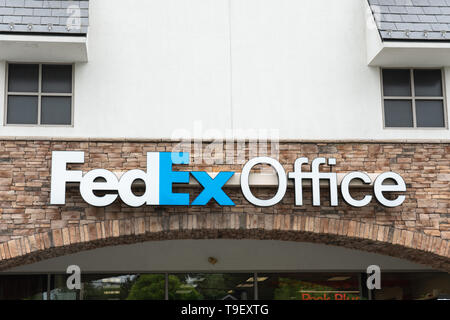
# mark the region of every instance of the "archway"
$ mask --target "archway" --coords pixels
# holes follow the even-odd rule
[[[67,227],[23,237],[0,244],[1,261],[0,270],[6,270],[15,267],[69,254],[102,247],[151,241],[194,239],[239,239],[274,240],[317,243],[337,246],[390,256],[429,266],[435,269],[450,272],[449,246],[448,241],[416,232],[398,229],[393,227],[351,220],[281,214],[268,215],[256,214],[228,213],[230,214],[206,214],[202,215],[186,214],[176,214],[102,221]]]

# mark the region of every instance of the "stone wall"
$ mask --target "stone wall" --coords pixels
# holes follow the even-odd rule
[[[320,242],[391,255],[450,271],[450,144],[444,143],[322,143],[281,142],[279,146],[279,160],[288,172],[292,171],[295,160],[300,157],[333,157],[337,159],[336,172],[365,171],[369,173],[392,171],[399,173],[407,183],[406,199],[402,206],[395,208],[385,208],[375,201],[363,208],[350,207],[339,197],[339,207],[329,207],[328,192],[322,192],[323,202],[321,207],[312,207],[310,190],[304,190],[305,205],[301,207],[295,207],[293,189],[289,188],[283,201],[274,207],[260,208],[253,206],[244,199],[239,188],[226,188],[230,198],[236,203],[236,207],[220,207],[214,201],[203,207],[153,207],[129,208],[118,200],[108,208],[94,208],[84,203],[77,188],[68,188],[65,206],[49,206],[51,155],[52,150],[85,151],[85,165],[69,165],[70,169],[88,171],[95,168],[122,171],[146,167],[146,152],[173,150],[175,143],[159,141],[88,141],[22,140],[0,140],[0,269],[87,249],[114,244],[163,239],[210,238],[246,238]],[[175,168],[181,170],[221,171],[226,170],[241,171],[243,164],[195,164]],[[275,190],[271,188],[255,188],[254,193],[260,197],[271,197]],[[353,190],[356,199],[358,193],[367,193],[370,189]],[[202,190],[198,188],[191,192],[191,199]],[[199,155],[191,153],[191,163]],[[229,145],[224,154],[231,150]]]

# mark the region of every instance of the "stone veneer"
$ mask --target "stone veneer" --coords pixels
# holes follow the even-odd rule
[[[226,188],[227,192],[235,203],[236,207],[220,207],[213,202],[203,207],[155,207],[129,208],[118,200],[107,208],[89,207],[82,199],[77,188],[69,188],[64,206],[49,206],[51,152],[59,150],[85,151],[85,165],[70,165],[70,169],[87,171],[94,168],[102,168],[114,171],[124,171],[137,168],[146,169],[146,152],[172,150],[176,143],[167,141],[101,141],[87,140],[71,141],[2,139],[0,143],[0,270],[70,253],[104,246],[154,240],[177,239],[202,239],[219,238],[274,239],[290,241],[307,241],[341,246],[399,257],[450,272],[450,143],[441,143],[285,142],[279,144],[280,161],[288,172],[292,171],[294,161],[299,157],[333,157],[337,159],[336,172],[365,171],[371,173],[393,171],[401,174],[407,184],[406,200],[402,206],[395,208],[384,208],[374,200],[369,206],[361,208],[350,207],[339,198],[339,207],[330,207],[327,199],[328,193],[323,191],[323,207],[312,207],[310,190],[305,190],[305,206],[295,208],[293,188],[289,188],[283,201],[274,207],[259,208],[247,203],[239,188]],[[230,170],[241,171],[242,165],[202,165],[179,166],[178,170],[196,169],[206,171]],[[273,195],[274,188],[255,188],[254,192],[261,197]],[[191,191],[191,200],[201,190],[197,188]],[[353,190],[354,195],[370,189]]]

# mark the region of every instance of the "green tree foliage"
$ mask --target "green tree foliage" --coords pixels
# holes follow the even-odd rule
[[[127,277],[125,281],[120,285],[120,290],[119,299],[122,300],[126,300],[135,281],[130,277]]]
[[[108,298],[110,298],[104,295],[104,288],[100,286],[96,286],[93,284],[89,282],[84,284],[83,293],[83,299],[88,300],[104,300]]]
[[[158,274],[150,274],[148,275],[142,275],[136,280],[132,286],[129,294],[127,300],[164,300],[165,283],[165,279],[164,275]],[[169,276],[169,300],[200,300],[202,297],[195,288],[184,284],[175,276]]]
[[[205,295],[205,299],[210,300],[217,300],[222,298],[227,295],[226,288],[227,288],[226,281],[223,274],[206,274],[202,276],[204,276],[204,280],[198,283],[197,289]]]

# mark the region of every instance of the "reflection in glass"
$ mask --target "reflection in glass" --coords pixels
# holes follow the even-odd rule
[[[46,299],[47,275],[0,275],[0,300],[42,300]]]
[[[198,273],[194,274],[178,274],[169,276],[169,299],[174,300],[250,300],[254,299],[254,286],[252,274],[219,274]]]
[[[124,300],[129,299],[133,285],[138,277],[137,275],[87,275],[83,277],[82,288],[80,294],[80,299],[85,300]]]
[[[373,295],[375,300],[435,300],[444,297],[450,297],[450,274],[434,272],[418,272],[414,273],[382,273],[382,286],[381,290],[374,290]]]
[[[310,274],[259,274],[257,275],[266,279],[258,283],[259,295],[259,299],[264,300],[357,300],[361,299],[359,287],[359,280],[357,274],[324,274],[320,273]]]
[[[165,290],[168,286],[168,296],[170,300],[255,300],[255,281],[253,274],[219,273],[185,273],[183,274],[170,274],[168,278],[169,282],[167,287],[164,274],[86,274],[82,275],[80,290],[68,290],[66,282],[69,275],[63,274],[41,275],[0,275],[0,300],[47,300],[47,285],[50,285],[49,298],[55,300],[164,300],[166,295]],[[256,280],[258,288],[258,300],[350,300],[369,299],[369,294],[363,287],[365,273],[320,272],[302,273],[259,273]],[[371,298],[377,300],[425,300],[450,298],[450,275],[442,272],[407,272],[381,273],[382,289],[372,291]]]
[[[77,290],[69,290],[67,287],[67,275],[53,275],[51,278],[50,300],[77,300],[77,296],[78,294]]]
[[[144,274],[130,277],[129,285],[125,286],[130,288],[127,295],[127,300],[165,300],[165,274]]]

